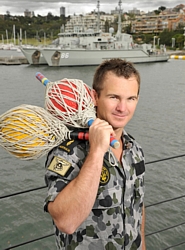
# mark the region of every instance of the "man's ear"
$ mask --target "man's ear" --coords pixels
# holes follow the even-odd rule
[[[98,96],[97,92],[93,89],[91,91],[91,96],[95,107],[96,105],[97,107],[97,102]]]

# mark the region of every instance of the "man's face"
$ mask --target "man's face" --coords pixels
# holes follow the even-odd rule
[[[114,129],[119,129],[119,128],[123,129],[128,122],[129,122],[133,115],[135,111],[138,101],[138,83],[135,77],[133,77],[126,79],[123,77],[117,77],[113,72],[108,72],[105,78],[103,85],[103,89],[101,92],[99,98],[95,91],[93,92],[94,98],[94,103],[97,108],[97,117],[104,120],[108,121],[110,125],[112,125]]]

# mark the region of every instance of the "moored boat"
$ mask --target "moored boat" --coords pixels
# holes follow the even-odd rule
[[[168,61],[169,57],[165,50],[162,49],[158,52],[151,52],[152,48],[152,44],[146,44],[138,45],[134,43],[132,35],[124,33],[121,33],[121,1],[119,1],[119,7],[118,30],[115,36],[114,34],[114,29],[110,27],[109,32],[105,33],[101,32],[100,30],[96,31],[90,29],[83,32],[75,32],[67,33],[63,32],[58,34],[58,45],[50,47],[42,48],[35,48],[35,50],[31,52],[28,48],[20,48],[30,64],[41,64],[41,61],[50,66],[75,66],[94,65],[98,65],[104,60],[118,57],[124,59],[128,60],[134,63],[162,62]]]
[[[160,52],[162,53],[157,53],[151,54],[143,49],[144,48],[137,48],[135,49],[106,49],[94,49],[90,50],[84,49],[72,49],[74,50],[68,49],[60,49],[56,50],[50,49],[45,50],[43,48],[42,53],[47,62],[49,66],[75,66],[94,65],[98,65],[104,60],[118,57],[124,59],[128,60],[134,63],[139,63],[160,62],[164,62],[168,61],[169,57],[167,54]]]
[[[43,56],[41,50],[42,52],[42,48],[31,46],[20,46],[20,49],[28,61],[29,64],[36,64],[36,65],[40,64],[47,65],[47,62]]]

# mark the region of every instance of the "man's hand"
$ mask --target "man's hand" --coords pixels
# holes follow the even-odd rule
[[[115,133],[111,125],[107,122],[98,118],[92,123],[92,124],[89,129],[89,135],[90,149],[92,149],[94,150],[95,148],[101,151],[104,153],[108,150],[110,143],[110,136],[115,136]]]

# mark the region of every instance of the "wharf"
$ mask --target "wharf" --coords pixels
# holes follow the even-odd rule
[[[11,56],[9,57],[0,57],[0,65],[15,65],[28,64],[28,62],[26,58],[27,57],[21,56]]]

